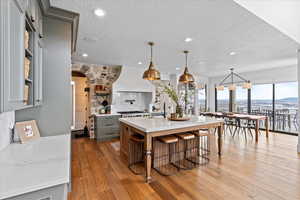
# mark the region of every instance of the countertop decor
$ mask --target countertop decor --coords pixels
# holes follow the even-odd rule
[[[175,116],[172,118],[182,118],[183,116],[183,110],[181,104],[180,106],[179,98],[176,92],[173,88],[169,86],[165,86],[164,88],[164,92],[169,95],[169,96],[176,104],[176,109]]]

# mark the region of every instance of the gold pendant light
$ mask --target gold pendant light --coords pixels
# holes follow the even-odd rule
[[[179,82],[184,83],[190,83],[194,82],[194,77],[188,72],[187,61],[187,57],[189,52],[188,51],[184,51],[186,59],[186,64],[184,72],[180,77],[179,80]]]
[[[153,42],[148,42],[148,46],[149,44],[151,48],[151,58],[149,68],[145,71],[143,75],[143,79],[148,80],[160,80],[160,72],[154,68],[154,67],[152,59],[153,55],[152,48],[154,44]]]

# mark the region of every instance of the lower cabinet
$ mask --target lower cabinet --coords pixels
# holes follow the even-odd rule
[[[68,190],[68,184],[64,184],[60,185],[44,189],[28,193],[18,196],[6,199],[7,200],[67,200]]]
[[[104,141],[109,140],[114,138],[118,138],[120,134],[119,120],[120,116],[96,116],[94,117],[95,131],[95,135],[96,139],[100,141]]]

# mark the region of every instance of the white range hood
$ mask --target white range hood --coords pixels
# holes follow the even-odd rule
[[[141,66],[140,68],[134,67],[123,66],[122,69],[120,77],[113,84],[113,92],[118,92],[122,91],[122,92],[126,91],[131,92],[155,92],[155,87],[148,81],[143,79],[142,76],[145,69]]]

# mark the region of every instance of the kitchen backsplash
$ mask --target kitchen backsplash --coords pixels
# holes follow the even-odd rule
[[[13,111],[11,112],[0,113],[0,150],[4,149],[6,146],[10,144],[11,138],[11,129],[14,125],[15,121],[15,112]]]
[[[88,80],[88,85],[90,89],[90,100],[91,100],[90,104],[91,114],[93,114],[98,113],[102,103],[105,100],[107,100],[110,106],[112,99],[112,84],[119,78],[122,68],[122,66],[107,66],[94,64],[76,63],[72,65],[72,70],[81,72],[85,74]],[[108,93],[108,95],[101,93],[103,94],[100,93],[96,95],[95,92],[95,87],[96,85],[101,90]]]
[[[117,92],[113,94],[113,106],[115,111],[137,111],[135,110],[141,111],[148,110],[150,105],[152,101],[152,93],[148,92],[127,92],[123,91],[125,92]]]

